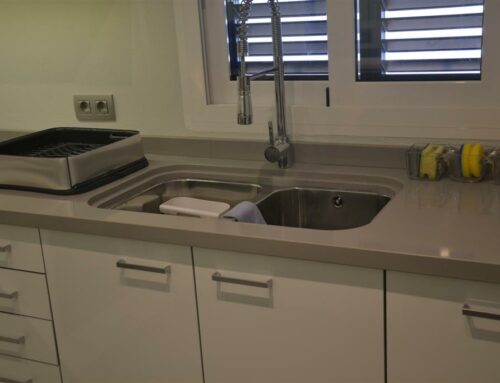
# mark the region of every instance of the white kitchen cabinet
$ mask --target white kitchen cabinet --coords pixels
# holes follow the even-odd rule
[[[189,247],[184,247],[94,236],[47,231],[42,231],[42,241],[60,356],[63,383],[84,382],[101,383],[202,382],[202,374],[191,251]],[[125,267],[143,266],[143,270],[136,270]]]
[[[491,284],[438,277],[394,272],[387,272],[387,285],[388,383],[500,383],[500,284]],[[474,313],[491,318],[475,317]],[[464,306],[472,313],[463,312]]]
[[[384,381],[383,271],[279,258],[193,248],[205,376],[206,383],[311,383],[352,382],[367,383]]]

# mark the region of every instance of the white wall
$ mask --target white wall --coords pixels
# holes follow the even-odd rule
[[[57,126],[88,126],[138,129],[147,134],[175,134],[184,127],[173,6],[172,0],[0,0],[0,131],[20,131],[37,130]],[[75,94],[114,94],[117,112],[117,121],[110,123],[83,123],[76,121],[71,97]]]

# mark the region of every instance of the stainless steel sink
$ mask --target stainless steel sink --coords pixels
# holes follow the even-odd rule
[[[88,202],[101,208],[161,214],[159,207],[163,202],[175,197],[191,197],[228,203],[232,207],[245,200],[256,203],[268,224],[273,225],[324,230],[339,230],[359,227],[370,223],[389,201],[393,193],[389,189],[374,185],[368,190],[366,185],[351,185],[352,189],[346,184],[340,188],[324,180],[320,183],[311,177],[302,179],[290,178],[253,177],[245,175],[227,175],[221,180],[201,175],[190,177],[183,176],[173,178],[172,175],[160,174],[141,183],[133,183],[130,187],[123,189],[118,188],[111,192],[104,198],[98,196]]]
[[[317,189],[295,188],[275,191],[257,204],[267,224],[293,227],[326,230],[338,230],[359,227],[370,223],[373,219],[389,201],[390,197],[374,193],[342,191]]]

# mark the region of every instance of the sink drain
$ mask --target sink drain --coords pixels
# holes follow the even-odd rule
[[[334,196],[332,200],[333,205],[337,208],[342,208],[343,206],[343,198],[340,196]]]

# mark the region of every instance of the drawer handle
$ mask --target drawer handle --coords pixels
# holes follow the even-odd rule
[[[228,283],[233,284],[242,285],[261,288],[272,288],[272,279],[269,279],[269,280],[265,282],[261,282],[242,279],[226,277],[222,276],[219,272],[215,272],[212,276],[212,280],[218,282]]]
[[[12,248],[11,244],[7,244],[5,245],[0,245],[0,253],[10,253],[12,249]]]
[[[25,343],[25,336],[22,336],[15,338],[0,336],[0,341],[3,342],[7,343],[16,344],[20,345]]]
[[[6,293],[0,292],[0,298],[9,299],[13,299],[11,300],[17,299],[19,295],[18,291],[15,291],[11,293]]]
[[[33,381],[32,379],[22,380],[17,380],[4,377],[0,376],[0,382],[3,383],[32,383]]]
[[[476,309],[472,309],[468,304],[464,304],[463,308],[462,309],[462,313],[464,316],[482,318],[500,321],[500,314],[493,313],[481,310]]]
[[[140,265],[132,264],[128,263],[124,260],[120,260],[115,264],[118,268],[134,270],[149,272],[153,273],[166,274],[170,274],[171,272],[171,267],[170,265],[165,267],[156,267]]]

